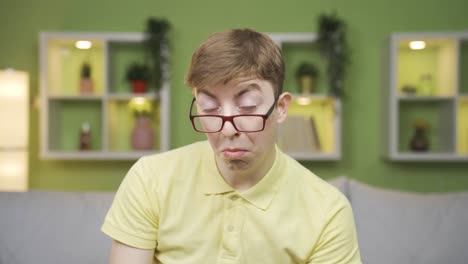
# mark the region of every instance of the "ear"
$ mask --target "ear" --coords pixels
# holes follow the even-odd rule
[[[292,98],[291,94],[284,92],[279,97],[277,104],[277,108],[278,114],[277,119],[277,123],[281,123],[286,119],[287,115],[288,108]]]

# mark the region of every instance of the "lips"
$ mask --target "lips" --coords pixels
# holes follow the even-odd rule
[[[247,153],[247,150],[243,149],[235,148],[227,148],[223,150],[222,150],[224,157],[227,158],[233,159],[234,158],[240,158],[244,157]]]

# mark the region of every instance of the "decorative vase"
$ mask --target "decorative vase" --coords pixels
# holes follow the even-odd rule
[[[132,81],[132,89],[134,93],[145,93],[146,91],[146,86],[147,82],[143,80],[134,80],[136,81]]]
[[[93,84],[92,79],[86,79],[82,78],[80,81],[80,93],[83,94],[92,94],[94,89],[93,88]]]
[[[416,124],[414,128],[415,128],[413,136],[410,141],[410,146],[409,146],[412,151],[421,152],[425,152],[429,150],[429,142],[427,134],[427,130],[428,130],[427,126],[423,124]]]
[[[144,115],[139,115],[136,120],[135,125],[133,128],[131,136],[131,144],[134,150],[150,150],[153,148],[154,138],[154,131],[151,125],[151,121],[149,117]]]

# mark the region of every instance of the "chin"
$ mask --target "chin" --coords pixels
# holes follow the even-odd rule
[[[251,167],[251,163],[249,161],[237,159],[232,159],[226,160],[226,159],[224,160],[228,168],[233,171],[243,171],[247,170]]]

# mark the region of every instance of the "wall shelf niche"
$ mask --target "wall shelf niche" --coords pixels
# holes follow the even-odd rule
[[[286,69],[285,76],[284,91],[290,92],[293,96],[293,100],[288,111],[288,117],[284,123],[279,125],[277,142],[279,147],[289,155],[297,160],[308,161],[336,161],[341,159],[341,99],[336,97],[329,96],[327,92],[328,90],[326,79],[325,62],[320,56],[316,42],[318,36],[314,33],[270,33],[269,36],[282,48]],[[313,90],[309,93],[304,93],[299,90],[295,74],[297,68],[304,62],[313,64],[319,70],[319,76]]]
[[[134,160],[144,155],[166,151],[169,147],[169,92],[168,73],[164,71],[165,81],[161,87],[150,87],[146,93],[133,93],[125,77],[127,67],[134,62],[144,62],[144,34],[140,33],[54,32],[41,32],[39,36],[40,44],[40,84],[41,88],[40,145],[40,155],[42,159],[85,160]],[[137,118],[134,112],[130,109],[129,104],[135,98],[147,100],[153,107],[148,115],[155,134],[153,147],[145,150],[135,150],[131,144],[131,132]],[[91,133],[91,146],[89,150],[80,150],[79,143],[80,130],[85,122],[89,125]],[[83,90],[80,80],[83,73],[83,66],[86,62],[90,66],[93,91]],[[86,41],[92,44],[89,49],[80,49],[76,46],[78,41]]]
[[[456,161],[468,161],[468,106],[467,102],[468,80],[468,32],[423,32],[421,33],[395,33],[391,35],[389,45],[389,87],[382,100],[387,103],[383,113],[386,127],[384,131],[388,132],[385,152],[385,156],[391,161],[409,161],[428,162],[439,161],[443,162]],[[426,123],[426,131],[425,135],[429,144],[428,150],[418,150],[411,146],[412,141],[415,137],[417,124]]]

